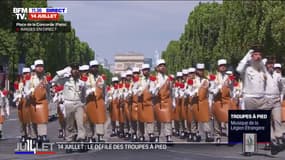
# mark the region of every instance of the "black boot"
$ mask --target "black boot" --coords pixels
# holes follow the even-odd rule
[[[73,137],[73,138],[74,143],[77,139],[77,135],[76,133]]]
[[[176,137],[180,136],[179,135],[179,130],[175,129],[174,127],[172,130],[172,135]]]
[[[93,143],[93,138],[91,137],[87,137],[87,142],[92,143]]]
[[[214,142],[214,138],[209,134],[211,133],[206,133],[206,137],[205,142]]]
[[[189,133],[188,135],[187,142],[193,142],[194,140],[193,139],[193,135],[194,137],[193,133]]]
[[[269,144],[265,144],[264,149],[265,150],[271,150],[271,145]]]
[[[110,137],[115,137],[117,134],[115,130],[116,129],[113,129],[111,134]]]
[[[63,138],[64,137],[63,134],[63,129],[59,129],[58,139],[59,138]]]
[[[201,135],[200,137],[199,133],[194,133],[193,136],[193,141],[196,142],[201,142]]]
[[[125,134],[124,135],[124,131],[119,131],[118,136],[120,138],[124,138]]]
[[[272,155],[276,155],[280,152],[285,150],[285,142],[284,144],[282,138],[277,138],[277,140],[276,144],[271,143],[271,153]]]
[[[180,134],[180,139],[185,139],[186,137],[186,135],[184,131],[181,131]]]
[[[42,148],[43,137],[42,136],[38,136],[37,139],[37,144],[38,148]]]
[[[128,140],[126,141],[130,140],[131,135],[129,134],[131,133],[125,133],[124,138],[124,140]]]
[[[21,136],[21,137],[20,141],[23,146],[26,142],[27,138],[26,136]]]
[[[173,141],[171,137],[172,136],[166,136],[166,142],[168,143],[172,143]]]
[[[215,140],[216,143],[221,143],[221,137],[217,137]]]
[[[0,139],[2,139],[2,131],[0,131]]]
[[[157,144],[160,140],[159,141],[159,136],[157,136],[156,135],[154,143],[155,141]]]
[[[132,135],[132,140],[131,141],[133,142],[137,142],[137,135],[138,134],[134,133]]]
[[[47,139],[47,135],[43,135],[42,138],[42,142],[45,143],[49,143],[50,142],[48,138]]]
[[[153,134],[149,134],[149,142],[155,142],[155,136]]]
[[[144,136],[140,136],[139,138],[139,142],[145,142],[145,137]]]
[[[107,141],[103,139],[103,135],[98,135],[98,142],[104,142]]]
[[[36,147],[38,142],[37,138],[32,138],[32,148],[35,148]]]

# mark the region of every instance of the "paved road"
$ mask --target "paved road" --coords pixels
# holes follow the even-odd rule
[[[143,160],[152,160],[150,159],[161,160],[167,159],[174,160],[202,160],[209,159],[213,160],[230,159],[253,159],[259,160],[262,159],[266,159],[277,160],[285,158],[285,152],[281,152],[276,156],[271,156],[269,151],[262,150],[263,146],[262,145],[258,146],[259,148],[258,153],[250,157],[246,157],[242,155],[242,145],[237,145],[230,147],[226,145],[222,145],[196,144],[177,144],[170,146],[166,148],[154,150],[137,150],[133,149],[125,150],[94,150],[83,153],[75,153],[67,154],[61,150],[56,150],[56,154],[50,155],[18,155],[14,154],[14,149],[16,148],[16,144],[20,135],[19,132],[19,123],[17,119],[16,110],[12,108],[11,115],[4,125],[4,139],[0,141],[0,159],[6,160],[15,159],[55,159],[59,160],[96,159],[96,160],[103,159],[107,159],[126,160],[130,159]],[[48,124],[48,132],[51,142],[64,141],[57,138],[58,125],[58,121],[53,121]],[[110,138],[109,136],[105,136],[108,141],[114,141],[119,142],[123,140],[116,138]],[[109,125],[106,125],[108,132],[110,132]],[[179,139],[175,139],[176,141],[181,142]]]

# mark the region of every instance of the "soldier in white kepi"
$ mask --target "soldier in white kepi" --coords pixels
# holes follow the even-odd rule
[[[271,111],[272,117],[271,138],[271,139],[276,140],[272,145],[273,149],[274,150],[275,145],[279,145],[284,143],[282,137],[284,132],[282,128],[281,116],[280,111],[281,113],[281,108],[282,96],[285,88],[284,87],[282,81],[282,77],[280,73],[276,72],[275,68],[281,67],[281,66],[274,64],[274,60],[271,60],[269,57],[266,64],[267,73],[266,71],[266,80],[265,97],[267,100],[266,102],[268,106],[272,107]]]
[[[112,85],[108,87],[107,88],[107,98],[110,117],[111,121],[112,133],[111,132],[110,137],[113,137],[118,135],[119,131],[119,89],[118,85],[119,81],[118,77],[112,77]]]
[[[282,74],[282,65],[279,63],[275,63],[274,66],[274,72],[281,74]]]
[[[198,130],[204,132],[205,136],[205,141],[208,142],[213,142],[214,140],[212,136],[211,135],[211,130],[209,122],[210,122],[210,111],[209,107],[208,94],[209,82],[206,78],[204,74],[205,66],[203,63],[198,63],[196,66],[197,72],[196,70],[195,84],[194,82],[195,89],[193,93],[192,94],[194,95],[192,101],[192,108],[195,121],[198,122]],[[198,137],[196,138],[199,139],[201,138],[197,138],[201,136],[200,134],[201,132],[194,134],[194,137]]]
[[[66,132],[66,141],[69,142],[75,140],[79,142],[83,142],[85,140],[86,136],[85,128],[83,123],[84,109],[84,100],[86,87],[84,82],[80,80],[79,65],[75,63],[71,65],[71,66],[59,71],[57,71],[57,75],[53,78],[52,82],[57,83],[64,85],[63,94],[64,104],[66,115],[66,124],[65,128]],[[74,151],[71,149],[67,149],[66,152],[70,153]]]
[[[15,102],[18,109],[18,116],[20,123],[21,142],[22,144],[26,143],[26,140],[31,138],[31,134],[32,128],[31,122],[30,109],[29,105],[27,105],[27,103],[24,92],[24,87],[25,81],[26,81],[30,80],[31,76],[31,69],[27,67],[24,67],[22,71],[22,75],[20,77],[19,81],[14,82],[14,88],[15,92],[14,93],[14,97],[13,102]]]
[[[154,111],[157,122],[161,124],[158,128],[159,132],[159,136],[162,131],[166,137],[166,141],[168,142],[172,142],[172,137],[171,139],[172,133],[172,128],[171,124],[172,118],[172,96],[171,98],[172,92],[172,88],[170,80],[166,73],[167,72],[166,67],[166,63],[164,59],[159,59],[156,64],[157,74],[156,79],[154,79],[151,83],[151,92],[154,96]]]
[[[140,81],[139,92],[138,90],[139,102],[138,112],[139,128],[139,141],[141,142],[145,141],[145,134],[148,134],[150,143],[155,141],[154,132],[154,114],[152,102],[152,96],[150,92],[150,65],[148,64],[143,64],[142,69],[142,76]]]
[[[35,146],[36,140],[40,146],[42,142],[49,142],[47,135],[48,112],[48,99],[47,99],[50,87],[49,86],[48,81],[45,75],[44,70],[44,64],[43,60],[39,59],[34,61],[35,69],[35,73],[31,77],[31,79],[26,82],[24,90],[28,102],[27,102],[30,106],[31,120],[33,124],[33,131],[31,137],[33,140],[33,146]]]
[[[107,119],[106,116],[106,112],[104,98],[104,87],[105,89],[104,78],[100,75],[99,74],[99,64],[97,60],[93,60],[89,62],[90,70],[88,75],[88,79],[86,82],[87,87],[86,94],[87,97],[86,102],[86,112],[88,117],[88,121],[92,124],[90,126],[93,133],[93,139],[94,141],[96,134],[98,137],[98,142],[105,142],[104,138],[103,137],[105,133],[104,129],[104,125]],[[94,131],[94,127],[95,125],[95,129]]]
[[[225,72],[227,72],[227,63],[226,59],[219,59],[218,62],[217,74],[215,75],[210,76],[210,82],[211,86],[209,90],[213,95],[214,95],[213,100],[214,101],[212,109],[214,117],[214,130],[217,142],[221,142],[221,137],[223,134],[227,135],[228,110],[231,109],[231,86],[231,82],[229,79],[229,75]],[[227,131],[223,133],[223,129]]]

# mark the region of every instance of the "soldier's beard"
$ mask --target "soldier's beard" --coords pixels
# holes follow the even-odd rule
[[[262,61],[254,61],[252,60],[251,59],[250,64],[255,70],[260,71],[264,71],[265,66],[264,65]]]
[[[44,72],[36,72],[37,77],[40,79],[42,79],[44,75]]]

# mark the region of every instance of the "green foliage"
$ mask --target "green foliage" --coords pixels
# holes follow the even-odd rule
[[[213,72],[216,68],[217,60],[225,57],[232,66],[236,66],[241,59],[249,49],[249,46],[255,43],[261,43],[264,47],[264,56],[269,55],[275,55],[280,63],[284,63],[285,58],[284,54],[285,48],[285,11],[285,1],[225,1],[221,4],[215,3],[200,3],[190,14],[184,31],[178,41],[170,41],[162,56],[166,61],[168,66],[168,70],[173,73],[180,71],[184,68],[188,68],[196,64],[201,62],[206,64],[207,69]]]

